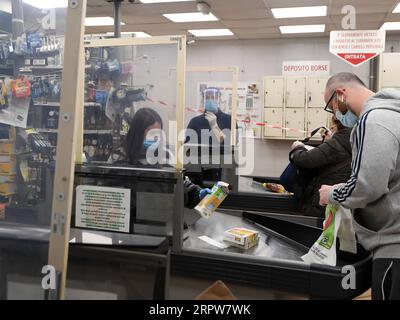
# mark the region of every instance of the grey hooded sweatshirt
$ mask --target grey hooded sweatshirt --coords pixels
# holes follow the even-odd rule
[[[353,129],[351,136],[352,152],[352,173],[350,179],[344,184],[336,186],[329,195],[331,204],[339,204],[346,208],[352,209],[354,220],[354,227],[359,241],[365,249],[373,252],[374,259],[382,258],[400,259],[400,90],[392,89],[387,89],[376,94],[367,101],[357,124]]]

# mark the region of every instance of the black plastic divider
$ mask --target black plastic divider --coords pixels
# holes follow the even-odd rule
[[[290,195],[269,195],[241,192],[237,193],[235,192],[231,192],[221,205],[220,208],[225,209],[244,210],[265,212],[269,212],[291,214],[298,214],[298,203],[294,197]]]

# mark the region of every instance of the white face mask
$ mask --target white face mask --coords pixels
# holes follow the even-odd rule
[[[151,129],[146,135],[143,142],[144,146],[145,149],[150,148],[154,148],[156,149],[161,144],[163,133],[161,129]]]
[[[342,123],[343,126],[350,128],[354,127],[358,120],[358,117],[349,109],[346,101],[344,97],[343,100],[339,102],[339,100],[338,96],[336,96],[337,106],[338,104],[338,109],[336,110],[335,115],[338,121]],[[339,104],[341,103],[347,110],[346,114],[342,114],[339,109]]]
[[[343,126],[350,128],[354,127],[356,124],[358,120],[358,118],[349,108],[344,116],[339,110],[336,110],[335,115],[337,119],[341,122]]]

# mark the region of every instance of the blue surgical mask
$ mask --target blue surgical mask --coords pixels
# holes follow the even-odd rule
[[[217,113],[218,111],[218,101],[214,100],[207,100],[205,103],[205,110],[209,112]]]
[[[150,148],[153,149],[157,149],[159,145],[159,141],[157,140],[144,140],[143,145],[146,150]]]
[[[335,115],[337,119],[341,122],[343,126],[350,128],[354,127],[358,120],[358,118],[349,108],[344,116],[339,110],[336,110]]]

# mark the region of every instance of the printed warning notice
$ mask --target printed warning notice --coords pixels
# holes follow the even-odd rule
[[[76,188],[76,226],[85,228],[106,230],[129,233],[130,209],[131,195],[129,189],[113,188],[108,187],[86,186],[83,185]]]
[[[385,51],[386,32],[383,30],[349,30],[345,31],[331,31],[330,36],[330,52],[353,66],[358,66],[377,56]]]

